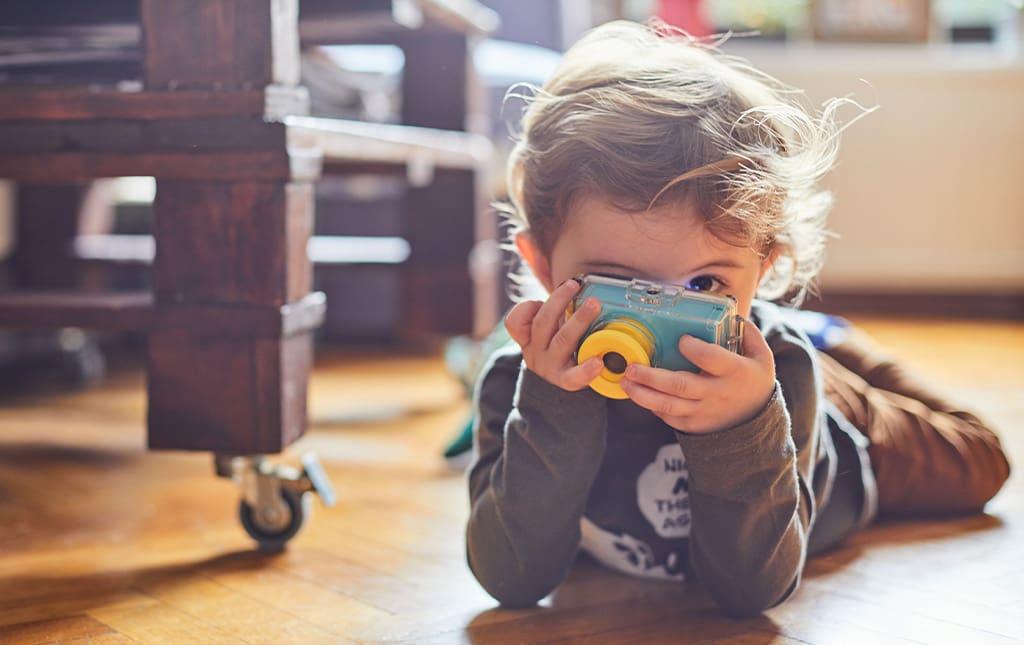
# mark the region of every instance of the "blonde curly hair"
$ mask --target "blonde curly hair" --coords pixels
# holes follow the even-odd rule
[[[778,253],[772,269],[759,286],[758,297],[800,303],[822,266],[826,237],[825,222],[833,197],[817,184],[834,163],[838,145],[836,110],[850,99],[832,99],[814,116],[796,98],[799,93],[745,62],[662,24],[642,25],[618,20],[593,29],[568,50],[552,77],[543,87],[517,85],[508,94],[526,101],[521,134],[511,153],[507,171],[509,202],[501,206],[514,231],[528,230],[540,251],[549,257],[577,197],[600,195],[621,210],[635,214],[690,199],[711,232],[722,240],[754,249],[765,256]]]

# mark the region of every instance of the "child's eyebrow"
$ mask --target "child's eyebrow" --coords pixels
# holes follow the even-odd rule
[[[729,259],[724,260],[717,260],[709,262],[692,270],[693,273],[697,273],[714,269],[740,269],[744,266],[740,261]]]
[[[642,275],[643,272],[638,270],[634,267],[614,262],[596,260],[581,263],[585,273],[597,273],[606,274],[614,277],[631,278],[654,279],[653,276]],[[744,265],[739,261],[730,259],[708,261],[704,264],[686,271],[686,275],[699,275],[710,271],[728,269],[742,269]],[[669,281],[676,281],[683,278],[676,278],[670,279],[664,278]]]
[[[612,262],[598,261],[583,263],[589,269],[596,269],[603,271],[619,274],[625,276],[635,277],[638,272],[634,267]]]

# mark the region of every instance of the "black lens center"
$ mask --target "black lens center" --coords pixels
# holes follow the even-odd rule
[[[604,366],[613,373],[618,374],[624,373],[628,364],[625,358],[620,354],[616,352],[609,352],[603,355]]]

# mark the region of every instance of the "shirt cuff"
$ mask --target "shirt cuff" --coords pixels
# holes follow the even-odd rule
[[[570,392],[552,384],[530,370],[523,364],[521,368],[514,404],[517,409],[531,408],[537,411],[550,423],[560,426],[562,422],[578,423],[586,420],[603,418],[606,411],[606,402],[604,398],[588,387],[580,391]]]
[[[676,431],[677,437],[689,464],[702,461],[715,460],[718,467],[722,466],[720,460],[727,457],[739,460],[746,460],[752,456],[774,451],[773,447],[777,448],[786,444],[789,438],[790,418],[783,399],[780,383],[776,382],[774,390],[768,402],[760,412],[748,421],[724,430],[703,434],[693,434]]]

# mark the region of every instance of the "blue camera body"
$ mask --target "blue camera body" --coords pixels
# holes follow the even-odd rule
[[[569,308],[570,314],[588,298],[593,297],[602,303],[601,313],[584,335],[577,353],[577,362],[581,364],[592,357],[599,356],[606,367],[590,387],[608,398],[628,398],[618,383],[629,363],[640,363],[675,371],[699,372],[698,368],[678,352],[678,341],[684,335],[690,335],[736,352],[740,351],[744,320],[737,312],[737,303],[733,297],[688,289],[682,286],[648,281],[589,274],[576,278],[581,285]]]

